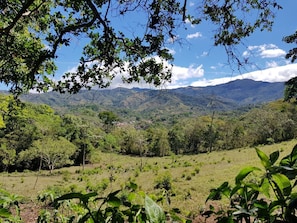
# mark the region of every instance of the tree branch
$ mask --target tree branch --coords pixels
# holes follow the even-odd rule
[[[66,27],[62,30],[58,36],[58,38],[54,41],[53,48],[52,50],[40,55],[40,56],[34,65],[35,65],[31,70],[29,74],[29,76],[31,80],[31,84],[33,84],[35,78],[34,77],[36,74],[42,63],[48,59],[54,59],[56,56],[56,52],[58,48],[59,44],[61,44],[64,35],[68,33],[70,33],[81,28],[85,27],[89,27],[93,25],[96,20],[95,16],[92,20],[86,23],[78,24],[74,25],[70,25]]]
[[[184,0],[184,4],[182,8],[183,14],[183,21],[187,20],[186,19],[186,10],[187,0]]]
[[[15,26],[18,21],[23,15],[27,10],[34,2],[34,0],[30,0],[26,1],[26,2],[18,13],[12,21],[10,25],[5,28],[0,28],[0,33],[4,33],[8,34],[13,27]]]

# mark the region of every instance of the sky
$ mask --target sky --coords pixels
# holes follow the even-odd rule
[[[177,31],[177,35],[183,44],[178,43],[169,45],[169,50],[174,54],[173,68],[172,70],[173,74],[171,83],[167,83],[161,87],[170,88],[174,88],[190,86],[200,87],[220,84],[232,81],[232,80],[248,78],[258,81],[277,82],[284,82],[297,75],[297,63],[293,64],[284,58],[287,51],[295,46],[286,43],[282,41],[283,36],[293,34],[297,29],[297,15],[296,11],[297,7],[297,0],[284,0],[280,2],[284,9],[277,11],[275,21],[271,32],[266,31],[262,32],[258,31],[245,40],[238,48],[238,52],[240,56],[249,58],[250,64],[238,70],[228,64],[228,60],[224,48],[219,46],[214,47],[212,37],[214,29],[209,24],[204,23],[194,26],[190,24],[185,24],[185,26]],[[59,57],[57,61],[58,70],[55,76],[56,78],[60,77],[63,73],[75,70],[78,63],[83,42],[82,38],[75,38],[72,43],[71,48],[63,49],[59,52]],[[121,87],[125,87],[129,88],[136,87],[150,88],[154,87],[146,84],[123,84],[119,75],[113,82],[110,88]],[[190,11],[197,9],[196,1],[190,0],[188,6]],[[126,21],[133,27],[139,16],[135,14],[135,18],[131,18],[131,21]]]

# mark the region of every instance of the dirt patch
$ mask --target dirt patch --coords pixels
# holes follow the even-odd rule
[[[27,202],[29,203],[20,204],[20,211],[21,219],[26,223],[36,223],[38,218],[41,207],[36,204],[37,203],[31,202]]]

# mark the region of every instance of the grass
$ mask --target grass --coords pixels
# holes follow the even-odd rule
[[[185,214],[196,213],[203,208],[210,189],[218,186],[225,181],[233,182],[240,169],[246,166],[260,166],[260,162],[254,148],[244,148],[235,150],[214,152],[206,154],[179,156],[174,155],[166,157],[142,158],[106,153],[100,153],[99,161],[95,164],[86,166],[84,171],[79,167],[72,167],[55,170],[52,175],[47,171],[44,170],[39,173],[26,171],[22,173],[1,173],[0,178],[1,182],[0,186],[10,192],[23,196],[27,199],[32,201],[36,201],[37,195],[50,186],[81,188],[97,189],[105,193],[124,187],[128,181],[134,181],[139,187],[142,190],[149,194],[157,196],[162,193],[162,189],[155,189],[156,183],[163,176],[169,175],[171,180],[172,191],[170,207],[177,207],[181,209]],[[288,142],[258,147],[267,154],[277,150],[281,152],[281,156],[287,155],[297,143],[297,139]],[[169,208],[168,204],[164,203],[163,208],[165,209]]]

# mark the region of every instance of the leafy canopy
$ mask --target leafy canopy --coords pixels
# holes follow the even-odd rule
[[[272,29],[275,10],[282,8],[275,0],[203,0],[194,12],[189,15],[187,7],[187,0],[149,0],[145,1],[137,0],[126,1],[98,0],[5,0],[0,2],[0,81],[8,86],[15,95],[34,89],[45,91],[51,89],[61,92],[67,92],[75,93],[84,88],[89,89],[94,86],[103,88],[108,86],[116,75],[121,75],[126,83],[143,81],[159,86],[165,81],[170,81],[173,56],[168,49],[169,39],[173,40],[177,38],[177,31],[186,21],[196,25],[205,20],[209,20],[218,27],[214,34],[214,45],[223,45],[226,49],[228,56],[239,64],[243,64],[234,52],[233,47],[241,42],[242,38],[249,36],[257,29]],[[57,68],[55,61],[61,48],[70,46],[73,37],[80,37],[86,42],[76,71],[67,73],[58,81],[53,81],[53,76]],[[139,14],[143,15],[134,31],[130,31],[114,23],[116,19],[128,22],[133,16],[139,18]],[[287,42],[296,41],[296,35],[283,39]],[[294,56],[296,51],[290,51],[289,57]]]

